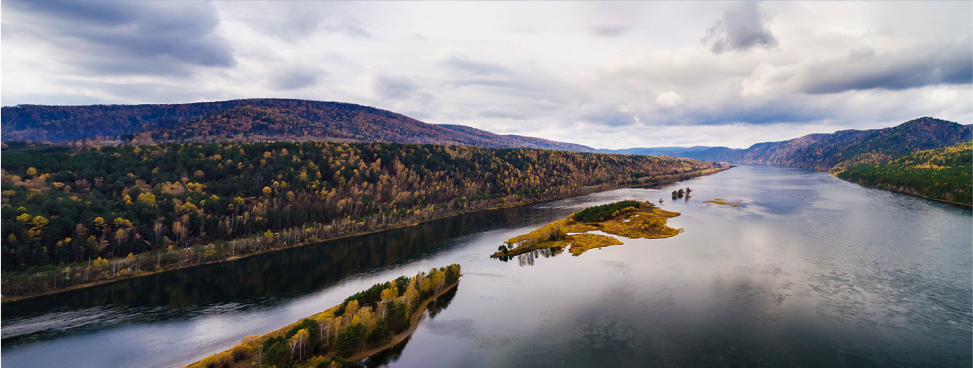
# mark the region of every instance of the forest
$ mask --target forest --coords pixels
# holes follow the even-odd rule
[[[479,147],[373,143],[281,142],[49,147],[5,143],[2,165],[3,291],[9,296],[129,275],[227,259],[308,242],[399,227],[456,214],[566,197],[600,190],[678,180],[722,170],[728,166],[694,160],[667,157],[614,155],[526,149],[492,149]]]
[[[461,125],[430,124],[393,112],[372,107],[346,103],[290,99],[243,99],[225,101],[178,104],[62,106],[26,105],[3,107],[0,115],[3,141],[42,141],[58,143],[90,140],[119,139],[131,144],[165,143],[206,143],[284,141],[324,141],[412,143],[424,144],[464,145],[498,148],[532,148],[574,151],[595,151],[581,145],[513,135],[501,135]]]
[[[431,269],[428,273],[421,272],[412,277],[402,276],[392,281],[378,284],[347,298],[339,305],[268,334],[247,336],[241,342],[230,349],[210,356],[188,366],[190,367],[223,368],[232,366],[249,367],[307,367],[338,368],[349,365],[347,361],[359,360],[371,354],[362,351],[365,347],[377,352],[398,342],[408,335],[429,303],[457,284],[462,275],[460,265],[453,264],[445,267]]]
[[[834,175],[842,179],[860,184],[968,206],[973,206],[973,142],[968,141],[948,147],[914,152],[884,163],[859,165],[833,171]]]

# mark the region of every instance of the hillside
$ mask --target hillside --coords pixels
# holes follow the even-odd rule
[[[909,121],[894,127],[871,130],[844,130],[829,134],[813,134],[781,142],[758,143],[746,149],[734,149],[723,147],[715,147],[700,151],[689,150],[678,152],[678,156],[697,159],[745,164],[764,164],[803,168],[824,171],[866,163],[880,163],[915,151],[944,147],[971,140],[971,126],[938,119],[925,117]]]
[[[65,146],[29,151],[4,151],[2,165],[2,260],[4,296],[39,290],[34,281],[51,288],[115,277],[119,269],[104,267],[70,277],[33,277],[38,271],[64,273],[62,264],[112,258],[112,266],[134,263],[134,270],[151,271],[207,262],[324,239],[411,225],[422,221],[490,208],[505,207],[583,194],[601,190],[679,180],[723,170],[728,166],[688,159],[652,156],[627,156],[529,149],[497,149],[463,146],[363,143],[292,142],[258,143],[222,143],[91,146],[76,152]],[[93,264],[107,267],[109,260]]]
[[[226,101],[163,105],[115,105],[59,106],[22,105],[2,108],[2,141],[33,141],[62,142],[98,137],[119,136],[126,140],[135,138],[139,143],[158,142],[299,141],[331,141],[409,143],[476,146],[495,148],[532,148],[577,151],[595,151],[587,146],[512,135],[500,135],[465,126],[428,124],[393,112],[355,104],[287,99],[249,99]]]
[[[864,185],[949,202],[973,206],[973,142],[966,142],[943,148],[914,152],[885,163],[875,164],[864,164],[836,170],[832,173],[839,178]]]

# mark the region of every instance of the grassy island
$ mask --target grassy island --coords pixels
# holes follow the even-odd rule
[[[724,199],[720,198],[716,198],[712,200],[703,201],[703,203],[711,204],[724,205],[734,207],[740,207],[741,203],[740,201],[734,202],[728,201]]]
[[[396,345],[411,335],[429,304],[457,285],[462,275],[458,263],[437,269],[433,268],[427,273],[420,273],[413,277],[402,276],[392,281],[374,285],[370,288],[346,298],[341,304],[267,334],[247,336],[238,344],[229,349],[210,356],[189,365],[190,368],[269,367],[342,367],[351,362],[369,357]]]
[[[490,256],[496,258],[509,257],[540,249],[549,248],[558,250],[567,248],[571,254],[577,256],[591,249],[623,244],[618,239],[605,235],[588,233],[596,231],[633,239],[644,238],[652,239],[672,237],[680,233],[683,229],[676,229],[666,226],[667,219],[681,215],[678,213],[664,210],[649,202],[628,200],[590,207],[528,233],[510,239]]]

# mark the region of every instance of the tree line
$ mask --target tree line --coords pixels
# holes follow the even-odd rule
[[[334,368],[346,365],[345,360],[366,347],[382,346],[393,341],[393,336],[409,329],[416,314],[425,311],[420,307],[459,281],[461,269],[457,263],[446,267],[434,268],[427,273],[421,272],[412,277],[403,276],[389,282],[381,283],[347,298],[339,305],[276,331],[261,336],[255,335],[248,336],[230,349],[213,355],[191,365],[191,367],[221,368],[242,362],[261,367],[293,367],[297,365]]]

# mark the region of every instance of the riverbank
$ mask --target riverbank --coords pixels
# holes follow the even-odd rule
[[[120,257],[107,260],[101,266],[90,263],[59,266],[49,272],[30,274],[19,272],[3,273],[3,295],[0,299],[0,304],[109,284],[118,281],[155,275],[160,273],[193,267],[233,261],[268,252],[408,227],[440,219],[471,213],[540,203],[604,191],[624,188],[662,185],[728,170],[734,166],[718,166],[694,172],[659,176],[633,185],[601,185],[578,188],[577,192],[567,195],[532,200],[518,198],[488,206],[479,206],[473,204],[466,208],[440,212],[434,212],[418,221],[396,224],[376,229],[361,228],[355,224],[334,223],[313,228],[303,227],[281,230],[271,239],[260,237],[240,238],[224,242],[216,242],[204,245],[200,244],[163,253],[151,253],[136,255],[131,258]],[[83,278],[87,280],[90,274],[97,278],[90,281],[79,281]],[[328,236],[317,236],[336,233],[340,235]],[[69,286],[66,280],[73,280]]]
[[[343,303],[261,336],[248,336],[238,345],[189,364],[184,368],[202,368],[215,367],[240,368],[281,362],[299,367],[315,367],[333,362],[352,362],[365,359],[400,344],[415,332],[429,305],[457,287],[461,276],[458,264],[438,269],[434,269],[428,274],[420,274],[410,279],[407,287],[400,296],[396,284],[398,280],[378,285],[384,288],[381,301],[367,302],[369,289],[351,297]],[[372,329],[368,335],[371,340],[371,334],[382,327],[387,335],[386,319],[394,318],[394,303],[401,303],[414,311],[407,317],[408,325],[404,330],[393,334],[383,341],[364,343],[366,330]],[[356,328],[362,329],[358,342],[360,347],[342,357],[342,346],[349,331]],[[280,362],[281,356],[274,356],[274,340],[286,341],[291,351],[285,353],[286,359]],[[302,350],[313,351],[320,348],[328,353],[310,356],[304,359],[293,357]],[[307,329],[310,325],[311,329],[321,328],[311,332],[320,333],[318,340],[312,340]],[[427,295],[412,306],[413,300],[420,294]],[[302,332],[304,336],[303,348],[294,343],[302,340]],[[359,300],[364,300],[360,309]],[[379,318],[375,315],[389,315]],[[449,279],[448,283],[441,281]]]

